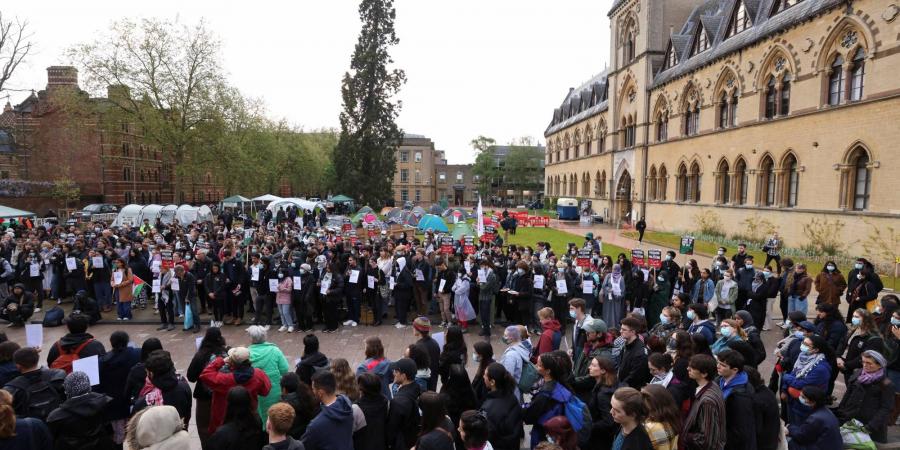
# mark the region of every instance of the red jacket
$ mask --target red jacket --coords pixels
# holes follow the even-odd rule
[[[536,349],[535,359],[544,353],[554,351],[558,349],[558,345],[554,348],[553,338],[555,333],[559,332],[561,328],[559,321],[555,319],[546,319],[541,321],[542,330]]]
[[[245,388],[249,392],[252,404],[251,408],[255,411],[257,407],[257,397],[268,395],[271,388],[271,383],[267,375],[261,369],[248,367],[239,369],[233,372],[219,372],[225,364],[223,358],[218,357],[201,372],[199,380],[212,391],[212,401],[208,431],[211,435],[223,424],[227,406],[227,393],[231,388],[239,385]]]

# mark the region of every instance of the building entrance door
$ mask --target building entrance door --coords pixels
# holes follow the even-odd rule
[[[454,192],[454,204],[455,206],[459,206],[463,205],[464,201],[464,190],[460,189],[455,189]]]
[[[617,184],[615,193],[617,220],[623,223],[631,223],[634,219],[630,216],[632,208],[632,182],[630,174],[625,170],[621,176]]]

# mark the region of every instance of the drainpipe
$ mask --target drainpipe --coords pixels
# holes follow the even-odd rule
[[[641,176],[640,213],[642,219],[646,213],[647,175],[649,146],[650,111],[651,103],[651,91],[648,86],[646,89],[644,115],[644,135]],[[645,58],[648,65],[648,75],[647,79],[652,82],[652,68],[649,61],[649,57]],[[636,224],[637,218],[632,217]]]

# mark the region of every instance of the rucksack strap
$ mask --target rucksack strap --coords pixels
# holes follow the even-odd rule
[[[79,355],[82,350],[89,344],[93,342],[93,338],[89,338],[84,342],[80,344],[71,351],[66,352],[66,354],[75,355]],[[59,343],[56,344],[59,345]]]

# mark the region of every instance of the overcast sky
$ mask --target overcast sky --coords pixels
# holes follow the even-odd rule
[[[396,30],[401,43],[391,51],[397,65],[406,71],[408,81],[400,93],[403,107],[398,124],[408,133],[423,134],[433,139],[438,149],[446,150],[451,163],[469,163],[475,158],[468,141],[479,135],[494,137],[500,144],[527,134],[543,142],[543,131],[570,87],[577,86],[605,68],[609,52],[608,11],[612,0],[460,0],[454,1],[396,0]],[[110,23],[123,17],[162,17],[192,24],[203,18],[222,41],[222,59],[231,83],[249,96],[263,98],[272,118],[283,118],[306,129],[337,126],[341,107],[340,80],[347,68],[360,27],[356,0],[309,1],[236,1],[178,0],[130,1],[94,0],[83,2],[32,0],[4,2],[0,8],[5,20],[14,16],[28,21],[36,48],[7,87],[22,89],[43,89],[46,84],[46,66],[65,64],[64,50],[75,43],[91,41],[96,33],[107,30]],[[10,92],[13,103],[21,101],[28,93]]]

